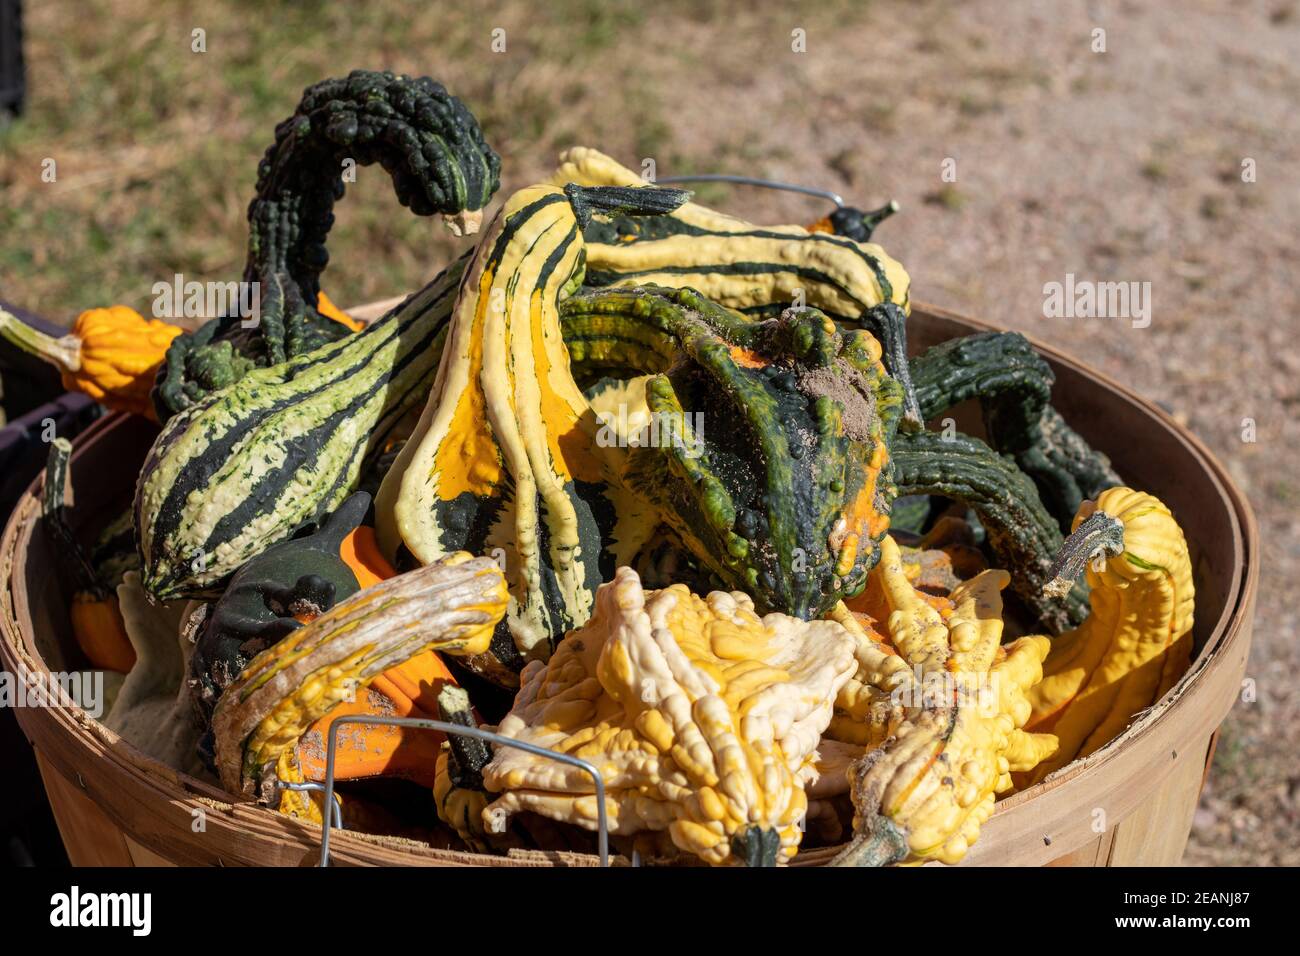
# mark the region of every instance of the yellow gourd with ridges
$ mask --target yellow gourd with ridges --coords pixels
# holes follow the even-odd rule
[[[1091,614],[1078,628],[1055,639],[1043,668],[1044,680],[1030,692],[1032,711],[1028,726],[1055,734],[1061,743],[1058,752],[1019,782],[1028,786],[1075,759],[1093,753],[1124,730],[1135,714],[1157,702],[1182,676],[1190,662],[1194,599],[1191,564],[1186,540],[1168,508],[1154,496],[1118,486],[1083,504],[1076,516],[1065,553],[1080,545],[1076,563],[1087,561]],[[1098,528],[1094,535],[1113,537],[1096,546],[1086,537],[1085,521]]]
[[[830,703],[855,666],[852,640],[840,625],[829,621],[807,622],[777,613],[758,618],[748,597],[737,592],[696,596],[681,585],[646,593],[631,568],[619,568],[614,581],[598,590],[596,612],[586,626],[569,634],[546,665],[530,663],[512,711],[500,724],[499,733],[585,759],[600,769],[607,790],[606,809],[611,834],[629,836],[646,831],[665,831],[677,849],[712,864],[784,862],[796,853],[806,802],[803,786],[813,775],[814,750],[830,716]],[[482,773],[487,790],[502,793],[483,813],[487,828],[502,831],[509,815],[526,810],[595,830],[598,810],[591,778],[578,769],[502,747]]]
[[[1002,647],[1001,591],[1009,577],[1001,570],[985,571],[954,589],[947,602],[937,602],[911,587],[899,547],[887,536],[869,587],[877,588],[888,612],[886,626],[893,657],[869,631],[857,627],[859,669],[852,696],[837,698],[833,737],[864,746],[862,757],[849,769],[847,783],[854,799],[856,839],[838,860],[843,866],[933,860],[954,864],[964,856],[993,809],[997,794],[1011,789],[1011,772],[1031,767],[1055,746],[1049,735],[1031,735],[1020,729],[1030,714],[1024,692],[1038,680],[1049,643],[1046,638],[1026,637]],[[838,788],[819,784],[819,796],[832,795]]]

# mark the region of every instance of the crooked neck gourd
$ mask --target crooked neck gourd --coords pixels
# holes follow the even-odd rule
[[[601,286],[655,285],[692,288],[718,303],[757,316],[771,316],[791,306],[811,305],[852,328],[866,328],[881,342],[885,366],[904,391],[904,418],[915,428],[922,424],[910,381],[907,354],[906,322],[910,281],[906,271],[877,244],[857,241],[843,234],[797,226],[758,226],[690,202],[668,215],[641,219],[617,217],[608,222],[594,222],[588,229],[588,283]],[[584,146],[564,151],[551,182],[591,185],[646,186],[642,177],[598,151]]]
[[[1090,755],[1122,732],[1139,712],[1157,703],[1188,669],[1191,654],[1194,595],[1190,554],[1185,537],[1168,508],[1155,496],[1118,486],[1081,505],[1055,571],[1061,588],[1082,572],[1088,580],[1091,612],[1081,625],[1055,639],[1044,665],[1044,680],[1031,690],[1029,728],[1057,735],[1060,745],[1055,755],[1018,780],[1022,786],[1031,785],[1074,760]]]
[[[842,331],[820,310],[791,311],[775,319],[757,321],[714,303],[691,289],[644,288],[586,290],[561,305],[566,340],[578,375],[601,384],[640,372],[650,373],[642,382],[646,413],[660,425],[658,442],[633,444],[620,464],[620,481],[662,516],[696,560],[730,586],[752,595],[759,609],[816,618],[841,599],[860,590],[877,556],[892,497],[888,449],[902,414],[903,391],[882,366],[880,344],[865,330]]]
[[[348,335],[348,329],[318,307],[319,278],[329,259],[324,242],[334,221],[333,205],[343,195],[348,169],[378,163],[390,174],[399,201],[418,215],[441,214],[456,234],[475,232],[483,209],[499,185],[500,159],[486,142],[472,113],[433,79],[358,70],[343,78],[326,80],[305,90],[295,113],[277,126],[275,140],[258,166],[257,194],[249,208],[249,246],[243,281],[255,284],[260,296],[256,323],[238,315],[217,317],[172,342],[153,397],[161,421],[231,384],[255,368],[275,366]]]

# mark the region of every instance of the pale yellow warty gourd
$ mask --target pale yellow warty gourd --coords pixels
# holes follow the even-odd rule
[[[703,599],[680,585],[646,593],[632,569],[620,567],[613,582],[600,587],[592,620],[566,637],[547,665],[529,664],[512,711],[499,726],[500,733],[585,759],[600,769],[607,792],[606,810],[613,835],[665,830],[678,850],[713,864],[779,862],[795,855],[806,805],[804,786],[814,775],[814,752],[839,689],[854,671],[853,641],[841,625],[830,621],[807,622],[781,614],[755,615],[751,599],[740,593],[715,592]],[[581,770],[502,747],[482,773],[486,787],[501,794],[484,812],[490,828],[501,830],[508,815],[526,810],[595,830],[598,812],[592,779]]]

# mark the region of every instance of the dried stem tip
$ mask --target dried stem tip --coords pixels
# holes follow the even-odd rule
[[[1043,592],[1053,597],[1063,597],[1068,593],[1076,580],[1081,576],[1089,562],[1111,555],[1121,554],[1124,549],[1124,527],[1123,522],[1097,509],[1085,518],[1063,543],[1049,569],[1050,579],[1043,587]]]
[[[874,817],[867,832],[860,834],[831,861],[831,866],[842,867],[879,867],[902,861],[906,858],[909,850],[905,833],[889,818],[879,815]]]
[[[453,215],[443,214],[444,223],[451,232],[458,237],[472,235],[478,232],[482,221],[482,210],[461,210]]]
[[[55,366],[63,373],[77,372],[81,366],[81,340],[76,336],[71,334],[56,338],[48,335],[28,325],[0,308],[0,337],[8,341],[16,347]]]

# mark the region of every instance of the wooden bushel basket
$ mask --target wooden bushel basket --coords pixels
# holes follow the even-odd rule
[[[1184,529],[1193,553],[1196,594],[1194,662],[1178,685],[1105,748],[1064,768],[1041,784],[1001,801],[962,865],[1173,865],[1181,859],[1219,725],[1239,695],[1250,642],[1259,562],[1258,532],[1248,504],[1206,448],[1165,414],[1126,388],[1041,343],[1035,344],[1057,372],[1054,402],[1072,426],[1110,457],[1127,481],[1164,499]],[[319,859],[320,828],[248,803],[232,803],[229,794],[149,759],[76,708],[18,708],[17,717],[33,747],[70,859],[75,865],[311,865]],[[80,668],[68,624],[69,585],[52,572],[55,555],[38,525],[39,505],[34,486],[20,501],[0,539],[0,658],[17,680]],[[125,504],[154,431],[144,422],[116,414],[98,423],[76,442],[72,472],[75,520],[89,526]],[[331,834],[331,859],[335,865],[474,865],[517,866],[596,865],[594,856],[529,851],[499,858],[441,849],[412,841],[337,830]],[[908,325],[914,351],[993,326],[917,304]],[[972,403],[951,413],[965,430],[981,434],[978,409]],[[794,866],[827,863],[835,849],[813,849],[797,855]],[[374,318],[391,302],[353,312]]]

